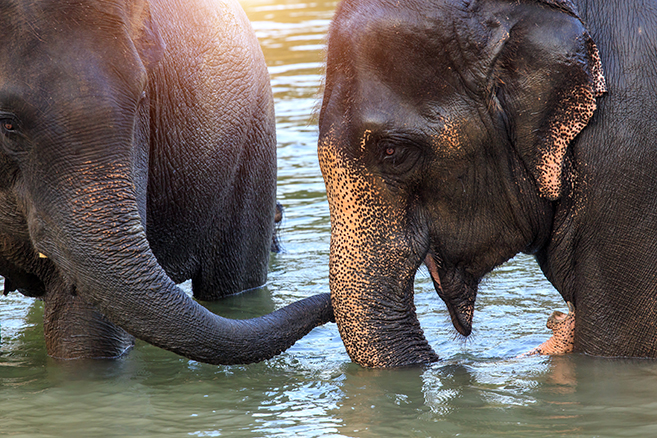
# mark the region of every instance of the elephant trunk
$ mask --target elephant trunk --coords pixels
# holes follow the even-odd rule
[[[422,249],[404,233],[404,207],[385,202],[385,197],[372,195],[386,190],[366,170],[338,151],[331,135],[327,135],[319,142],[319,158],[327,190],[331,218],[330,281],[331,296],[337,324],[346,349],[353,361],[367,367],[396,367],[437,361],[438,357],[427,342],[416,316],[413,288],[415,273],[422,262]]]
[[[99,311],[107,319],[135,337],[194,360],[215,364],[251,363],[270,358],[286,349],[316,326],[332,320],[333,314],[328,294],[307,298],[265,316],[248,320],[231,320],[217,316],[198,304],[172,282],[158,263],[149,246],[134,191],[131,166],[118,160],[103,163],[93,159],[88,166],[81,166],[73,173],[78,176],[67,196],[68,208],[50,208],[45,213],[41,212],[33,223],[40,224],[32,230],[37,250],[52,260],[63,279],[79,297]],[[105,178],[97,178],[100,171]]]
[[[342,263],[350,258],[349,253],[353,254],[354,249],[338,249],[338,245],[332,243],[331,248],[330,277],[330,286],[336,321],[347,352],[354,362],[367,367],[397,367],[435,362],[439,358],[429,345],[419,324],[413,300],[413,274],[386,276],[395,268],[387,264],[382,266],[375,262],[354,266],[349,263]]]

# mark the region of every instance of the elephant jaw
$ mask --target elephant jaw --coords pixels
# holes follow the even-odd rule
[[[454,327],[461,335],[466,336],[470,335],[472,328],[472,324],[474,312],[474,306],[476,295],[476,289],[468,287],[465,282],[459,281],[458,287],[443,287],[438,266],[431,251],[426,257],[424,262],[430,273],[436,291],[441,299],[445,302]]]

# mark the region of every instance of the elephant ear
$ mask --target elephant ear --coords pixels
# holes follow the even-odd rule
[[[505,114],[508,125],[509,135],[525,165],[536,181],[540,194],[549,200],[557,200],[562,196],[564,185],[564,170],[568,146],[589,122],[596,108],[596,98],[607,92],[598,50],[569,0],[542,0],[532,4],[524,3],[518,5],[519,12],[515,21],[509,28],[508,38],[497,59],[494,75],[495,81],[495,95]]]
[[[165,44],[160,35],[157,24],[151,15],[149,0],[132,0],[129,3],[127,24],[131,38],[139,54],[143,64],[148,71],[151,71],[159,62],[164,54]]]

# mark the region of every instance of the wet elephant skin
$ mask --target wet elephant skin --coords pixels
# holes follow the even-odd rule
[[[519,252],[535,255],[545,275],[575,310],[574,351],[596,355],[657,357],[657,331],[653,317],[657,304],[657,242],[649,236],[657,234],[657,147],[657,123],[652,116],[657,108],[653,90],[657,81],[654,52],[657,44],[657,4],[653,1],[528,0],[458,1],[453,0],[393,2],[381,0],[344,0],[338,7],[329,32],[325,88],[319,122],[318,154],[327,189],[332,227],[330,265],[331,295],[340,332],[351,358],[364,366],[383,367],[425,363],[438,360],[419,327],[413,303],[413,277],[423,262],[428,268],[437,292],[447,306],[455,329],[465,337],[471,333],[478,285],[484,275]]]
[[[272,93],[263,56],[250,24],[238,3],[232,0],[136,0],[114,1],[86,0],[4,0],[0,2],[0,155],[0,275],[5,276],[5,293],[15,290],[43,299],[47,353],[56,358],[117,357],[132,346],[134,336],[192,359],[213,363],[245,363],[265,359],[281,352],[317,325],[333,317],[328,294],[312,297],[255,320],[233,321],[213,315],[174,285],[191,278],[195,299],[214,300],[265,283],[275,215],[276,147]]]

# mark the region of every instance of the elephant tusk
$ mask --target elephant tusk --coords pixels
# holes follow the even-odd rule
[[[45,259],[49,258],[46,255],[40,252],[39,251],[38,256],[40,258]]]

